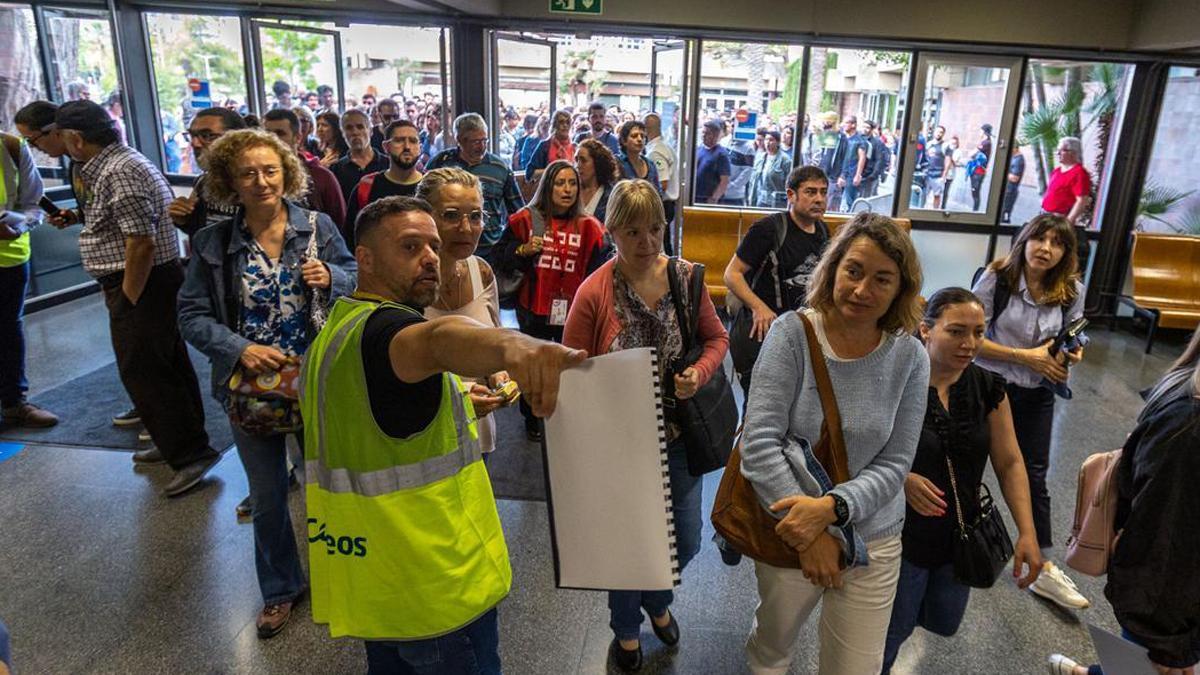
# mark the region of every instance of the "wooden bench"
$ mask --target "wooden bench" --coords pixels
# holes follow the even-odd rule
[[[1146,318],[1149,324],[1145,352],[1150,354],[1157,327],[1196,329],[1200,322],[1200,237],[1181,235],[1136,232],[1130,260],[1130,269],[1132,277],[1132,295],[1119,295],[1117,301],[1132,308],[1135,315]]]
[[[690,261],[705,264],[705,282],[715,305],[723,308],[728,290],[724,283],[724,272],[746,232],[754,223],[770,213],[766,210],[692,206],[683,208],[682,242],[680,255]],[[848,223],[854,214],[826,214],[823,220],[833,235],[842,224]],[[911,231],[911,221],[907,219],[895,219],[907,231]]]

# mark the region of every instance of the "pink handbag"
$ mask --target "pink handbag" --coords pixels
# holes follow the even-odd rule
[[[1104,576],[1107,572],[1110,558],[1119,535],[1115,528],[1118,494],[1117,476],[1122,450],[1117,450],[1094,454],[1088,457],[1081,466],[1078,479],[1077,498],[1072,533],[1068,540],[1065,561],[1071,568],[1090,576]]]

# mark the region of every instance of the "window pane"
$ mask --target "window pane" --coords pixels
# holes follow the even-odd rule
[[[442,99],[441,59],[439,41],[441,29],[437,28],[359,24],[351,24],[346,27],[336,29],[341,35],[343,55],[346,62],[345,79],[348,97],[347,104],[355,103],[362,104],[364,97],[373,96],[378,100],[388,96],[401,103],[415,99],[431,106]]]
[[[200,172],[184,135],[197,111],[214,106],[224,106],[244,114],[247,110],[244,64],[238,18],[230,17],[150,13],[146,15],[160,113],[160,125],[167,173],[195,174]]]
[[[124,122],[119,75],[115,59],[108,11],[93,10],[46,9],[45,14],[53,61],[51,65],[51,82],[58,100],[65,101],[87,99],[102,104],[114,120],[121,122],[118,126],[122,141],[127,141],[127,130]]]
[[[796,133],[796,111],[798,107],[803,48],[797,45],[704,41],[701,59],[700,122],[709,126],[698,128],[693,202],[780,209],[786,206],[785,182],[792,165],[792,147]]]
[[[0,34],[8,36],[6,48],[0,51],[0,82],[5,83],[0,89],[0,129],[14,132],[13,117],[20,108],[33,101],[45,98],[40,56],[32,10],[25,5],[0,4]],[[58,167],[60,162],[31,147],[39,166]]]
[[[924,144],[924,152],[917,152],[910,206],[953,212],[986,213],[991,179],[996,159],[995,137],[1001,127],[1010,69],[957,63],[930,62],[927,66],[924,91],[920,100],[921,137],[917,145]]]
[[[261,40],[264,93],[268,108],[290,108],[304,100],[308,92],[316,92],[319,97],[319,108],[338,111],[340,107],[337,77],[337,65],[333,36],[282,28],[262,27],[260,33]],[[320,26],[315,22],[292,22],[298,26]],[[347,104],[354,108],[359,102],[347,100]]]
[[[805,131],[802,141],[802,161],[822,168],[831,177],[829,211],[868,210],[890,214],[894,201],[898,147],[908,83],[911,53],[870,50],[818,48],[811,49],[808,89],[805,106]],[[862,169],[854,158],[861,155]]]
[[[1200,196],[1195,177],[1200,169],[1200,155],[1196,151],[1196,138],[1200,137],[1200,106],[1196,103],[1200,95],[1200,67],[1172,67],[1158,120],[1157,128],[1139,206],[1137,225],[1138,229],[1151,232],[1188,234],[1200,236]]]
[[[1076,224],[1091,227],[1099,188],[1103,185],[1105,174],[1114,160],[1112,150],[1118,138],[1118,128],[1125,106],[1131,66],[1123,64],[1030,60],[1022,96],[1022,114],[1016,136],[1018,145],[1008,167],[1000,222],[1021,225],[1043,210],[1068,214],[1079,196],[1085,199]],[[1078,148],[1072,150],[1075,141],[1079,141]],[[1061,146],[1069,152],[1058,153]]]

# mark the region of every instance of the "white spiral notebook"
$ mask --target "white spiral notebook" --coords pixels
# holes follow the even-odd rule
[[[584,365],[562,373],[556,413],[545,420],[544,448],[550,521],[557,585],[561,588],[630,590],[667,590],[678,584],[679,578],[666,451],[666,439],[655,350],[646,348],[621,351],[589,359]]]

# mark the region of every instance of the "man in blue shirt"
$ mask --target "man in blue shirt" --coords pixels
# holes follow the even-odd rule
[[[863,177],[867,167],[868,153],[868,144],[864,137],[857,133],[857,116],[850,115],[843,119],[843,132],[835,149],[831,176],[837,175],[836,184],[830,192],[829,201],[829,211],[842,210],[849,212],[858,196],[863,183]]]
[[[476,113],[465,113],[454,120],[455,135],[458,145],[438,153],[426,165],[426,172],[446,166],[462,168],[479,178],[482,188],[486,218],[483,231],[475,255],[486,258],[503,233],[510,215],[521,209],[524,204],[509,163],[493,153],[487,152],[488,140],[488,127],[482,116]]]
[[[719,120],[710,120],[703,125],[702,140],[703,144],[697,153],[694,203],[717,204],[724,195],[728,187],[732,168],[728,150],[719,144],[723,126]]]

